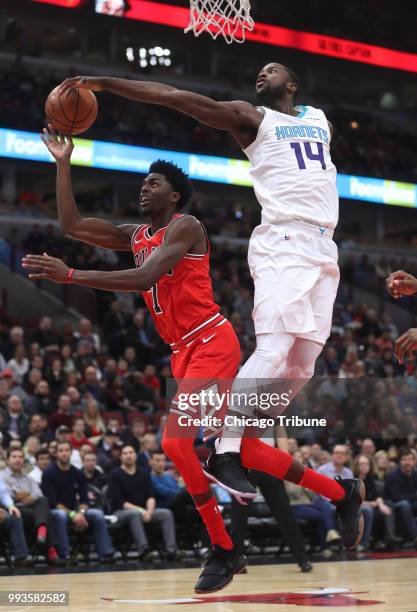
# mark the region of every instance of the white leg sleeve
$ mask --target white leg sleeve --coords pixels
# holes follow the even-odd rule
[[[268,334],[258,334],[256,350],[242,367],[237,376],[232,388],[232,394],[248,395],[256,392],[259,387],[273,379],[286,360],[289,353],[296,340],[295,336],[281,331]],[[226,425],[216,449],[216,453],[239,452],[244,426],[234,425]],[[252,415],[254,409],[243,402],[233,402],[227,413],[231,416]]]

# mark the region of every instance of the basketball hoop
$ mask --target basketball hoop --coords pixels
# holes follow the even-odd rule
[[[221,34],[229,45],[234,42],[243,43],[245,40],[246,31],[252,31],[254,27],[254,21],[250,15],[250,0],[190,0],[190,25],[183,31],[187,32],[192,31],[197,38],[202,32],[208,32],[214,40]]]

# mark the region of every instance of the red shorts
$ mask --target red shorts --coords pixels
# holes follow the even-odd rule
[[[171,364],[173,375],[179,387],[172,403],[171,414],[196,419],[208,417],[212,425],[203,425],[206,438],[215,436],[221,429],[220,423],[224,418],[228,408],[227,393],[230,389],[237,374],[241,356],[239,341],[233,328],[229,321],[225,320],[221,324],[211,328],[198,336],[188,347],[180,348],[178,352],[172,355]],[[198,431],[199,425],[191,422],[189,426],[181,425],[177,432],[178,436],[191,435],[191,431]],[[170,435],[174,435],[173,426],[175,419],[171,419]],[[213,397],[220,398],[220,402],[211,402]],[[196,395],[201,395],[201,402],[197,401]]]

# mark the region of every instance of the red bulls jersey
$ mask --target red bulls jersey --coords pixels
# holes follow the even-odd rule
[[[164,341],[170,345],[175,353],[178,346],[187,344],[200,334],[224,321],[224,317],[219,312],[220,308],[214,301],[211,280],[209,273],[209,242],[207,238],[208,253],[199,255],[188,253],[176,264],[174,268],[157,281],[151,290],[141,292],[155,323],[158,332]],[[155,249],[163,243],[169,224],[152,234],[150,225],[139,225],[132,236],[132,248],[136,267],[140,268]],[[170,223],[184,215],[177,214],[172,217]]]

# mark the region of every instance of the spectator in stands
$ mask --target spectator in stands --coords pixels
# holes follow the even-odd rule
[[[156,398],[160,398],[160,386],[161,388],[160,382],[156,374],[156,369],[153,364],[149,364],[145,366],[144,373],[144,384],[153,390]]]
[[[28,434],[32,436],[36,436],[39,440],[41,444],[49,442],[53,437],[53,433],[49,429],[47,420],[45,415],[35,414],[30,415],[28,429]]]
[[[29,361],[26,356],[26,349],[24,344],[18,344],[15,348],[14,353],[14,357],[7,362],[7,368],[11,369],[13,373],[15,381],[20,385],[29,369]]]
[[[76,385],[79,378],[79,373],[84,372],[87,367],[90,366],[97,367],[97,362],[93,352],[92,345],[88,341],[82,340],[77,344],[76,352],[74,354],[74,361],[76,369],[74,372],[67,372],[67,385]],[[70,379],[75,376],[74,380]]]
[[[29,420],[27,415],[24,412],[22,400],[18,395],[11,395],[7,401],[7,411],[5,417],[4,429],[9,434],[12,439],[26,439],[28,431]]]
[[[393,508],[400,520],[403,528],[408,539],[413,541],[417,549],[417,526],[416,522],[417,510],[417,479],[416,462],[415,457],[411,449],[406,449],[400,452],[399,463],[399,467],[389,473],[386,479],[385,492],[385,497]]]
[[[13,358],[17,346],[25,344],[25,340],[23,327],[19,326],[13,326],[10,330],[8,339],[2,344],[1,348],[1,352],[5,360],[7,361]]]
[[[390,471],[390,464],[387,452],[385,450],[381,450],[376,452],[374,458],[375,470],[375,476],[378,481],[385,483],[387,476]]]
[[[110,310],[106,313],[103,319],[103,329],[105,333],[110,339],[110,343],[112,343],[112,338],[121,335],[127,326],[128,321],[126,315],[121,311],[120,306],[120,302],[116,299],[111,302],[110,306]]]
[[[88,394],[94,398],[97,402],[103,406],[105,405],[105,399],[106,401],[105,393],[99,382],[97,368],[92,365],[89,366],[84,369],[84,378],[85,382],[82,386],[81,391],[83,395]]]
[[[68,344],[64,344],[61,348],[61,358],[62,368],[65,374],[72,373],[70,372],[75,372],[76,369],[74,360],[72,357],[72,347]]]
[[[68,534],[68,526],[71,522],[77,531],[83,531],[91,525],[93,533],[97,554],[101,563],[112,563],[114,559],[114,551],[107,528],[103,512],[99,509],[90,509],[87,491],[87,485],[84,473],[70,464],[71,452],[71,446],[69,442],[59,442],[57,450],[57,461],[49,466],[43,473],[42,482],[42,490],[47,497],[51,506],[53,519],[58,540],[58,548],[59,556],[67,561],[70,557],[70,546]]]
[[[141,444],[141,451],[138,456],[138,464],[142,466],[145,469],[150,470],[150,466],[149,461],[151,456],[151,452],[158,449],[158,444],[157,439],[155,434],[148,432],[143,436]]]
[[[52,327],[52,322],[51,317],[45,316],[40,319],[37,329],[31,334],[30,339],[31,342],[37,342],[47,353],[52,352],[58,352],[59,348],[58,335],[54,331]]]
[[[48,443],[48,452],[50,456],[51,461],[56,461],[57,456],[57,452],[58,440],[54,439]]]
[[[121,421],[120,419],[115,417],[112,417],[107,420],[107,429],[113,431],[117,436],[121,436],[123,430]]]
[[[127,364],[127,368],[129,372],[132,372],[138,370],[138,359],[135,347],[133,346],[126,346],[123,353],[123,357]]]
[[[8,381],[4,378],[0,377],[0,411],[4,411],[4,413],[7,409],[7,401],[10,395],[9,389],[9,385]]]
[[[80,449],[85,443],[92,446],[85,434],[85,420],[81,417],[76,417],[73,424],[71,433],[69,439],[70,445],[71,443],[72,448],[76,449]]]
[[[291,482],[285,481],[284,483],[286,492],[290,501],[291,509],[296,519],[302,521],[311,522],[316,525],[318,543],[322,550],[328,545],[340,542],[341,537],[336,528],[336,519],[335,514],[329,504],[322,503],[318,496],[317,496],[310,491],[302,487]]]
[[[116,468],[120,466],[121,462],[121,450],[123,446],[123,442],[118,438],[113,444],[111,448],[110,455],[110,460],[106,466],[106,471],[109,472]]]
[[[367,438],[362,441],[361,448],[361,454],[366,456],[370,458],[373,458],[375,454],[376,449],[374,441],[370,438]]]
[[[158,449],[150,452],[151,481],[156,501],[157,507],[166,508],[170,509],[174,516],[175,524],[183,529],[194,525],[199,532],[204,528],[192,498],[183,484],[181,486],[177,478],[166,471],[166,456],[162,449]],[[207,535],[202,533],[201,538],[206,539]]]
[[[331,457],[333,458],[328,462],[318,468],[317,472],[325,475],[333,479],[336,475],[348,479],[353,478],[352,470],[346,466],[349,458],[347,446],[345,445],[339,444],[334,446]]]
[[[27,373],[24,378],[23,385],[22,385],[27,393],[32,397],[37,386],[42,379],[42,373],[40,369],[35,368],[31,368]]]
[[[33,397],[28,401],[27,409],[29,414],[41,414],[45,415],[49,417],[53,413],[56,408],[56,405],[52,398],[49,385],[46,380],[40,380],[35,389],[35,393]]]
[[[83,417],[86,424],[86,433],[89,438],[95,438],[99,439],[103,435],[106,430],[106,426],[100,414],[98,403],[90,396],[86,401],[86,405],[84,410]]]
[[[32,470],[28,474],[40,487],[42,479],[42,475],[45,470],[50,464],[51,458],[47,449],[42,448],[37,451],[36,456],[36,463]]]
[[[108,495],[112,505],[114,513],[122,524],[128,524],[141,561],[154,561],[157,556],[154,551],[150,550],[144,527],[146,523],[161,525],[164,543],[166,551],[166,557],[170,560],[178,559],[179,555],[176,542],[174,518],[172,512],[165,508],[157,508],[149,472],[137,467],[137,456],[133,447],[129,445],[124,445],[121,454],[121,466],[112,471],[109,477]]]
[[[87,342],[91,347],[94,353],[100,353],[100,339],[97,333],[94,332],[92,324],[90,320],[86,318],[81,318],[78,324],[78,331],[76,331],[74,335],[76,339],[78,344],[82,341]]]
[[[57,443],[66,442],[70,443],[71,430],[65,425],[61,425],[55,432]],[[80,450],[71,447],[71,456],[70,461],[71,465],[72,465],[78,469],[81,469],[82,465]]]
[[[97,463],[97,457],[95,452],[90,449],[90,450],[84,453],[82,458],[83,466],[82,470],[86,478],[88,484],[94,485],[100,492],[107,483],[107,478],[103,471]]]
[[[62,363],[60,358],[53,358],[50,366],[48,369],[45,377],[49,384],[51,391],[52,396],[56,397],[63,392],[65,384],[65,373],[62,367]]]
[[[155,399],[155,394],[153,390],[144,383],[145,378],[143,372],[135,371],[128,376],[128,383],[126,386],[126,396],[133,407],[137,410],[150,414],[154,411]]]
[[[77,413],[81,413],[83,409],[80,392],[76,386],[68,386],[65,390],[65,394],[70,398],[70,402],[71,406],[70,408],[71,414]]]
[[[121,436],[123,441],[132,445],[137,453],[140,453],[143,437],[147,430],[147,426],[145,420],[139,416],[132,419],[130,427],[128,427],[122,432]],[[147,462],[145,458],[145,465]]]
[[[107,429],[103,437],[99,441],[97,445],[97,461],[100,466],[105,472],[109,471],[112,467],[113,461],[112,454],[112,450],[113,446],[116,442],[120,441],[118,434],[111,430]]]
[[[82,461],[83,465],[82,470],[85,476],[87,482],[88,498],[90,507],[98,507],[103,509],[105,501],[103,491],[103,489],[107,483],[107,479],[101,468],[97,464],[97,460],[95,452],[90,450],[82,454]]]
[[[365,482],[366,494],[365,500],[362,505],[362,511],[364,515],[365,523],[365,527],[360,546],[362,550],[366,550],[369,546],[371,536],[374,524],[378,519],[384,520],[385,532],[387,537],[386,544],[387,548],[391,549],[395,547],[395,529],[394,518],[392,510],[384,501],[382,497],[383,492],[383,488],[374,476],[374,471],[373,462],[369,455],[361,454],[356,457],[354,461],[353,468],[354,475],[360,478]]]
[[[73,417],[71,413],[71,401],[68,395],[63,394],[59,396],[57,404],[57,409],[49,418],[49,424],[51,428],[54,432],[62,426],[69,428],[71,428],[73,420]]]
[[[32,435],[27,438],[24,444],[23,449],[25,455],[25,459],[28,468],[32,469],[36,462],[36,454],[39,450],[41,446],[40,439],[36,436]]]
[[[25,459],[23,451],[19,449],[9,449],[8,454],[8,467],[0,473],[13,500],[15,505],[20,511],[24,524],[29,524],[33,521],[36,531],[36,543],[42,548],[46,547],[48,563],[57,564],[57,553],[55,547],[55,540],[52,527],[51,515],[47,498],[43,496],[39,487],[33,479],[29,476],[24,474],[23,469]]]
[[[10,531],[11,548],[14,559],[14,563],[15,567],[28,567],[33,565],[33,560],[29,557],[29,553],[27,545],[20,511],[15,505],[13,500],[8,491],[7,486],[2,477],[0,477],[0,527],[3,526]]]

